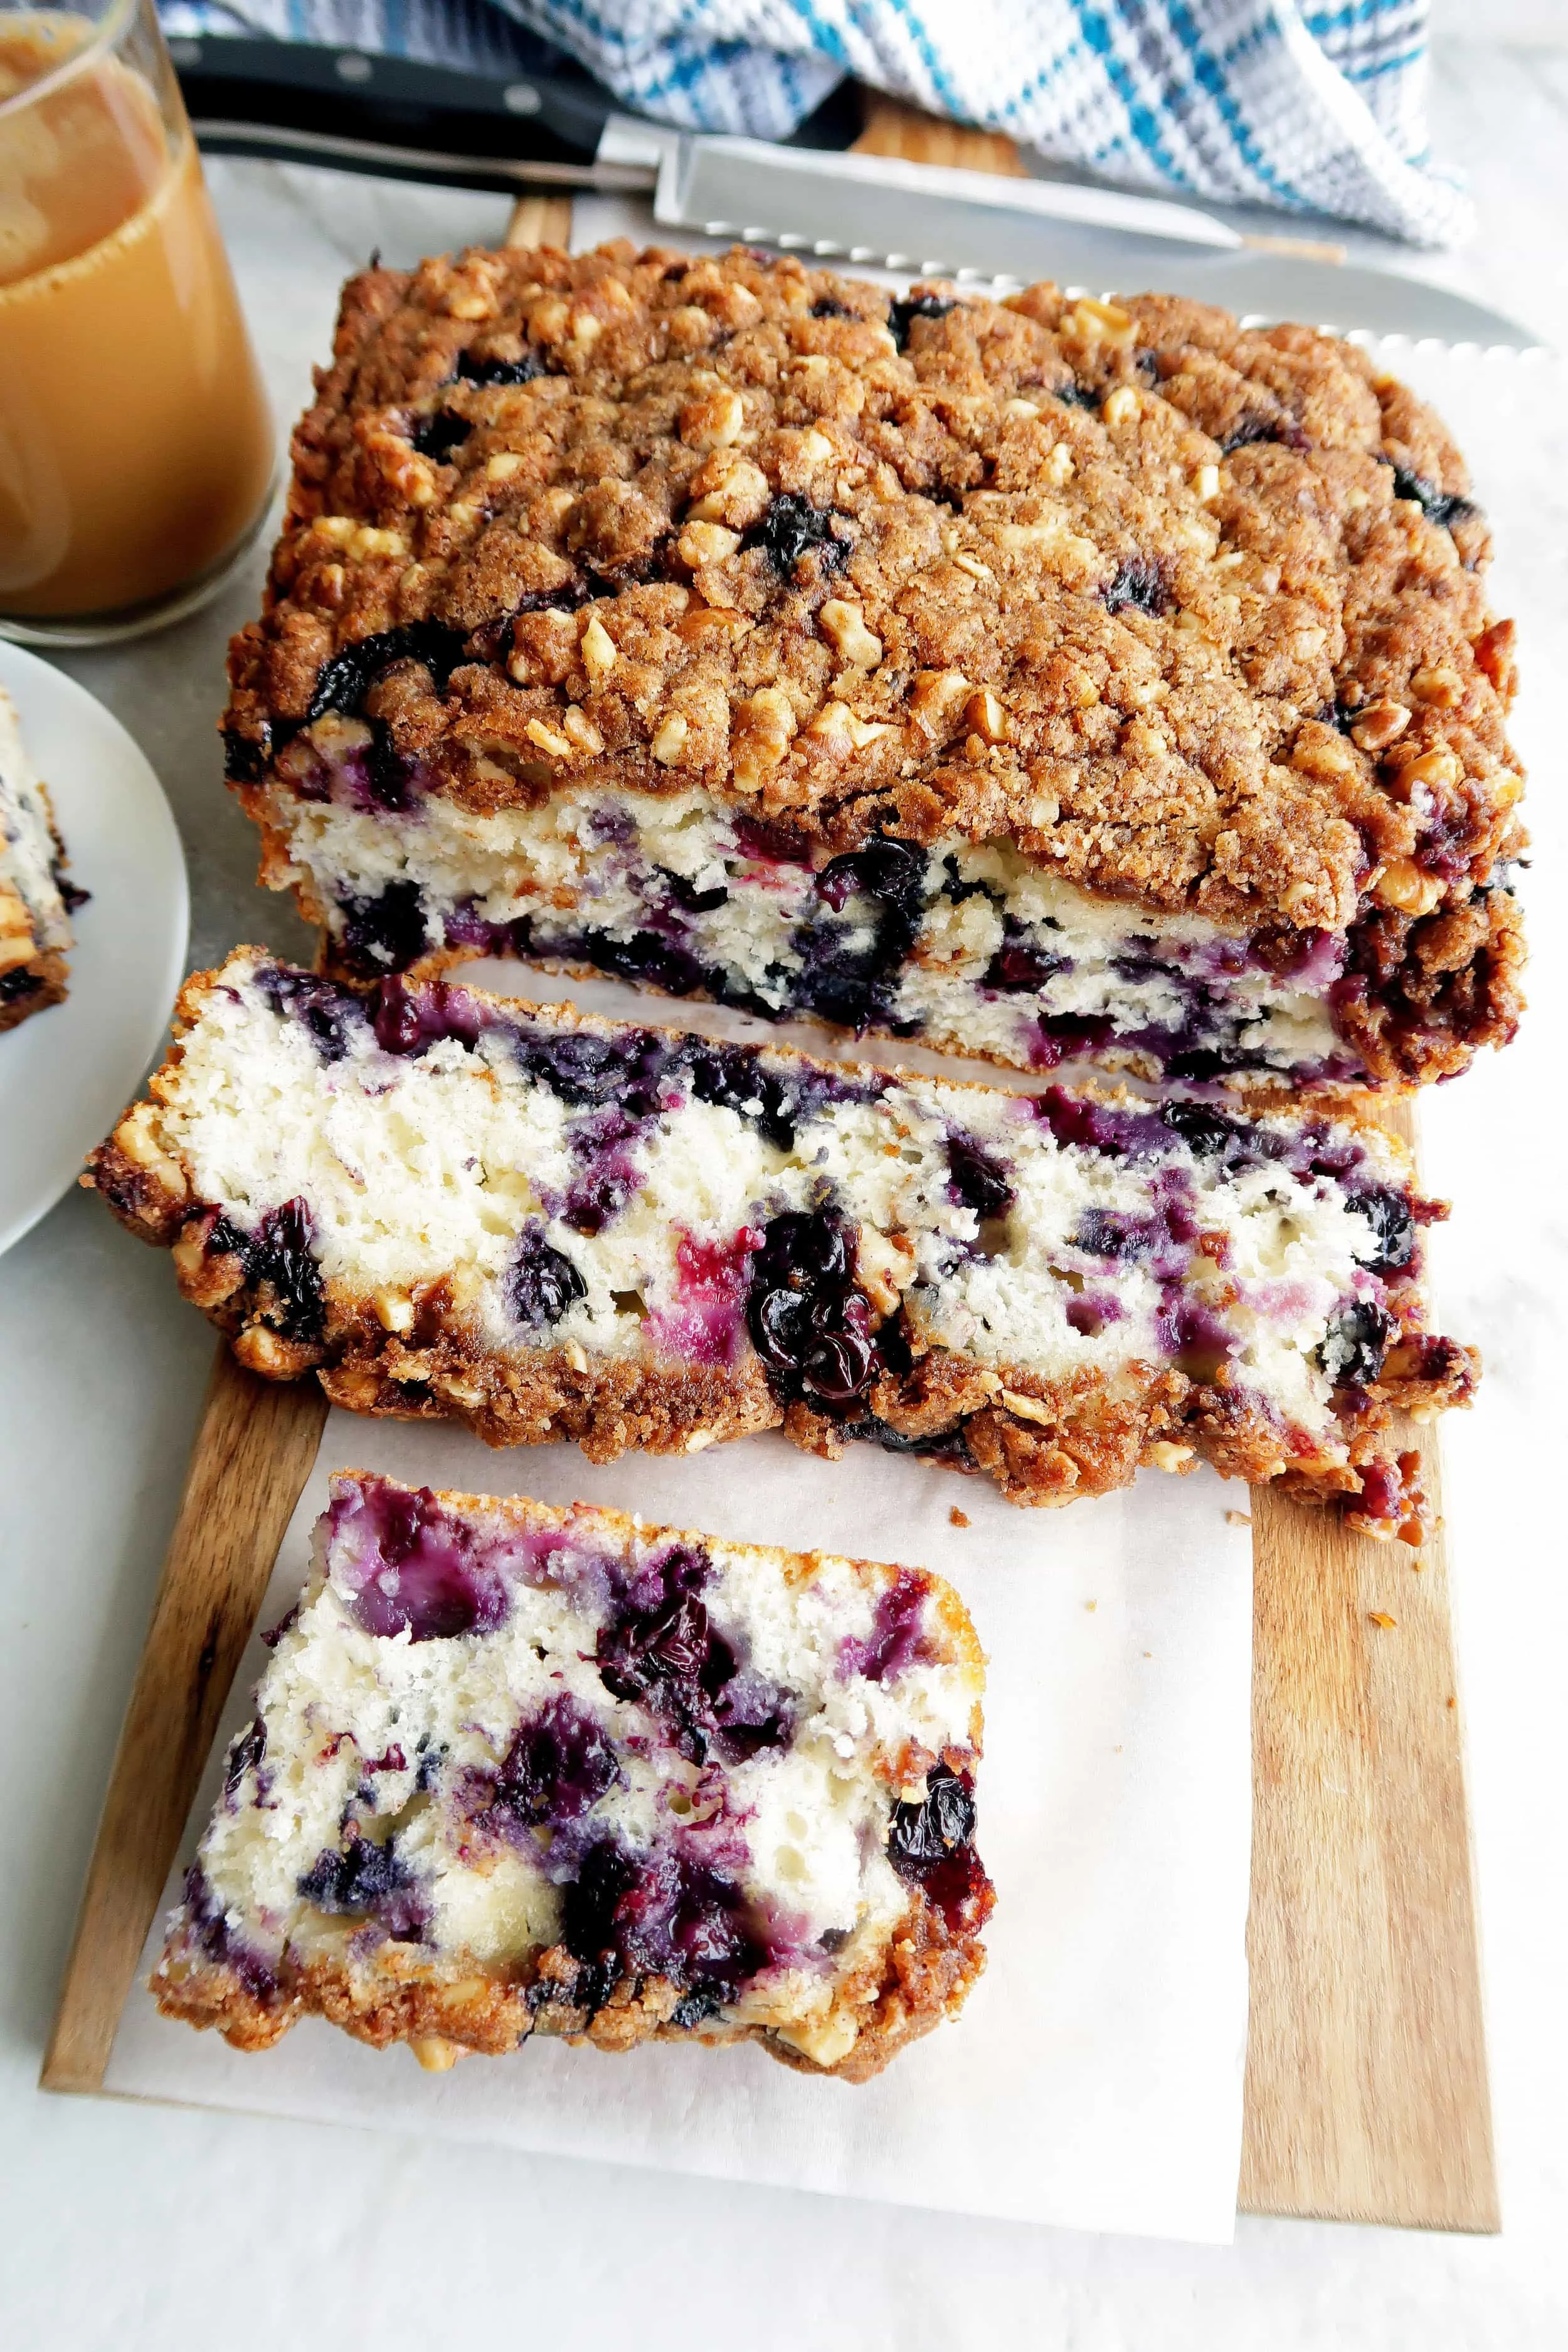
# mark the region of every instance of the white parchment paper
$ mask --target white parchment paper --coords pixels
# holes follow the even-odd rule
[[[434,1486],[611,1503],[659,1521],[761,1541],[917,1561],[950,1577],[969,1603],[990,1661],[978,1844],[998,1889],[986,1970],[963,2013],[863,2087],[812,2080],[756,2051],[656,2046],[616,2057],[538,2040],[507,2059],[468,2058],[447,2075],[425,2075],[405,2048],[378,2053],[310,2019],[269,2053],[248,2055],[157,2015],[142,1982],[156,1955],[154,1936],[121,2021],[105,2085],[118,2093],[301,2116],[1073,2226],[1226,2242],[1236,2210],[1247,2008],[1244,1934],[1248,1889],[1250,1574],[1246,1490],[1200,1472],[1053,1513],[1019,1511],[982,1483],[859,1445],[836,1465],[806,1458],[773,1434],[680,1458],[589,1465],[574,1446],[492,1453],[459,1429],[364,1422],[335,1412],[282,1548],[259,1623],[276,1622],[300,1585],[330,1469],[362,1465]],[[267,1658],[258,1638],[245,1659],[179,1859],[182,1872],[216,1792],[223,1752]]]

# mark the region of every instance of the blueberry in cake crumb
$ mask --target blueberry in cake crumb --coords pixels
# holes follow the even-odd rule
[[[1115,615],[1130,606],[1158,618],[1168,610],[1172,598],[1160,563],[1137,556],[1123,560],[1101,593],[1107,611]]]
[[[263,2049],[311,2012],[378,2046],[406,2041],[426,2066],[511,2050],[536,2032],[621,2051],[650,2039],[750,2040],[797,2068],[860,2082],[962,2006],[985,1959],[980,1937],[994,1896],[975,1849],[984,1660],[958,1597],[931,1575],[818,1553],[805,1556],[652,1528],[610,1510],[442,1494],[348,1470],[334,1475],[306,1588],[276,1643],[152,1983],[163,2012]],[[491,1605],[416,1633],[386,1604],[415,1559],[443,1559]]]
[[[521,1234],[508,1279],[508,1302],[519,1328],[542,1332],[556,1325],[574,1301],[587,1295],[584,1280],[571,1258],[547,1243],[542,1228],[533,1227]]]
[[[1512,1036],[1521,1006],[1521,920],[1503,881],[1522,847],[1520,769],[1505,728],[1515,683],[1514,630],[1487,606],[1488,529],[1440,420],[1356,347],[1291,326],[1258,328],[1169,295],[1097,302],[1039,285],[1002,301],[933,286],[895,301],[791,257],[637,256],[620,246],[581,256],[473,251],[350,281],[331,365],[297,438],[298,471],[263,614],[231,647],[226,769],[263,837],[263,875],[325,930],[325,971],[362,985],[491,952],[788,1018],[799,1014],[1037,1071],[1075,1060],[1208,1091],[1426,1084]],[[908,861],[895,903],[870,873],[838,905],[844,865],[876,843]]]
[[[405,660],[426,668],[437,691],[442,691],[463,654],[464,634],[434,622],[421,622],[376,633],[353,642],[323,666],[317,677],[307,716],[313,721],[333,712],[352,718],[361,712],[369,688],[392,667]]]
[[[896,349],[902,352],[908,347],[911,326],[916,319],[942,319],[957,308],[955,301],[927,293],[895,299],[889,308],[888,325]]]
[[[754,1258],[747,1315],[752,1340],[776,1394],[833,1408],[847,1405],[866,1392],[876,1374],[878,1360],[871,1334],[869,1302],[855,1284],[852,1239],[843,1219],[831,1211],[785,1212],[768,1222]]]
[[[574,1437],[597,1460],[628,1450],[682,1451],[771,1427],[824,1455],[863,1442],[992,1478],[1016,1502],[1057,1504],[1197,1460],[1370,1517],[1368,1479],[1392,1462],[1392,1412],[1467,1402],[1477,1374],[1470,1352],[1426,1328],[1420,1229],[1443,1211],[1415,1192],[1402,1151],[1382,1130],[1311,1110],[1242,1109],[1048,1087],[1026,1097],[531,1006],[443,982],[385,981],[372,1013],[354,992],[246,949],[186,985],[172,1055],[94,1160],[90,1180],[132,1232],[172,1246],[180,1286],[230,1334],[242,1360],[274,1378],[316,1371],[334,1402],[367,1412],[459,1417],[497,1445]],[[410,1628],[490,1606],[446,1560],[408,1570]],[[632,1646],[660,1675],[701,1629],[658,1594]],[[702,1666],[679,1706],[692,1738],[732,1737],[770,1720],[765,1692],[749,1715],[707,1714]],[[1402,1491],[1399,1528],[1420,1526],[1420,1499]]]
[[[1336,1385],[1346,1381],[1364,1388],[1375,1382],[1381,1374],[1393,1327],[1388,1317],[1373,1302],[1356,1302],[1334,1318],[1318,1352],[1324,1370]]]
[[[531,383],[548,372],[544,362],[536,352],[525,352],[514,359],[496,355],[479,355],[467,350],[459,360],[458,372],[460,378],[479,384],[516,386]]]
[[[446,464],[468,438],[473,428],[471,420],[442,408],[416,425],[410,435],[411,444],[419,455],[437,464]]]
[[[1393,472],[1396,497],[1415,502],[1429,520],[1446,529],[1457,521],[1469,520],[1479,512],[1473,501],[1460,495],[1443,491],[1438,485],[1404,467],[1395,467]]]
[[[834,530],[834,518],[800,494],[785,492],[775,497],[742,543],[763,549],[775,572],[784,580],[792,577],[803,559],[815,552],[824,571],[836,570],[847,561],[851,549],[848,541]]]

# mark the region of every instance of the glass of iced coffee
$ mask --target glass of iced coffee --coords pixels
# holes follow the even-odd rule
[[[0,635],[54,644],[107,643],[175,618],[210,594],[263,519],[275,465],[274,425],[153,0],[79,0],[58,11],[0,1]]]

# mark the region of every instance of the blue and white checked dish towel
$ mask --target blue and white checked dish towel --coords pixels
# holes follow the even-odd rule
[[[846,74],[936,112],[998,130],[1058,161],[1080,163],[1113,179],[1216,200],[1333,214],[1425,245],[1452,242],[1466,231],[1469,210],[1459,183],[1430,162],[1425,131],[1427,0],[1354,0],[1299,7],[1293,0],[162,0],[168,30],[263,33],[502,71],[519,62],[511,27],[522,26],[571,52],[636,111],[683,127],[775,138],[787,134]]]

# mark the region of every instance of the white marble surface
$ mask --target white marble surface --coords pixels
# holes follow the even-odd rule
[[[1492,1218],[1506,1265],[1446,1300],[1451,1323],[1487,1346],[1491,1375],[1481,1410],[1449,1434],[1449,1486],[1506,2229],[1495,2242],[1244,2221],[1233,2250],[1089,2237],[416,2143],[321,2127],[41,2096],[32,2088],[117,1725],[139,1647],[211,1348],[153,1254],[133,1252],[90,1201],[73,1196],[0,1265],[0,2339],[24,2352],[142,2352],[193,2333],[235,2350],[552,2336],[574,2345],[674,2352],[698,2332],[762,2352],[821,2343],[908,2348],[1070,2344],[1074,2352],[1546,2352],[1568,2340],[1562,2240],[1568,2053],[1561,1986],[1563,1941],[1562,1683],[1568,1652],[1568,1589],[1547,1466],[1563,1441],[1551,1384],[1568,1302],[1556,1040],[1568,1012],[1564,927],[1550,920],[1539,877],[1563,871],[1563,762],[1551,701],[1539,692],[1521,730],[1535,771],[1537,1015],[1516,1050],[1434,1102],[1427,1118],[1429,1175],[1469,1219]],[[1426,265],[1568,341],[1568,53],[1445,44],[1439,57],[1437,134],[1472,170],[1484,226],[1478,252]],[[379,242],[390,259],[497,230],[505,206],[479,195],[393,194],[361,183],[231,164],[214,176],[281,412],[293,413],[330,330],[330,281]],[[299,945],[288,917],[251,887],[252,842],[223,805],[213,734],[224,636],[254,597],[254,579],[179,634],[179,685],[147,690],[132,653],[72,664],[132,727],[165,778],[192,859],[197,959],[246,936]],[[1539,679],[1568,669],[1568,435],[1545,431],[1527,522],[1508,551],[1509,599],[1527,604],[1526,652]]]

